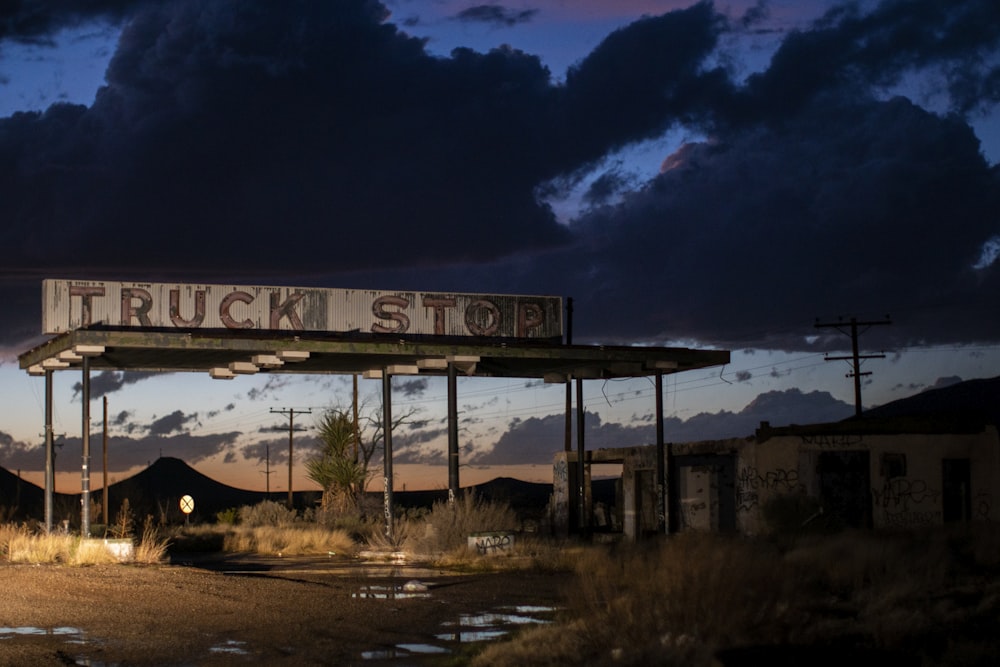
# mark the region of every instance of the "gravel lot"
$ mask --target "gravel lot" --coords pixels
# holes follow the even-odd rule
[[[77,567],[0,564],[0,665],[210,665],[259,664],[414,665],[462,652],[471,640],[491,639],[518,625],[551,618],[553,609],[560,606],[570,575],[526,573],[457,574],[390,565],[367,565],[346,559],[249,559],[156,566],[112,565]]]

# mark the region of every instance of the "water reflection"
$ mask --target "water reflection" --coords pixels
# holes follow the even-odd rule
[[[451,653],[455,645],[498,640],[510,634],[514,629],[530,624],[543,624],[551,622],[551,617],[558,611],[554,607],[531,605],[505,606],[475,614],[460,614],[455,621],[446,621],[442,625],[443,632],[433,635],[437,643],[419,644],[399,644],[393,647],[363,652],[362,660],[392,660],[404,658],[414,658],[420,655]]]

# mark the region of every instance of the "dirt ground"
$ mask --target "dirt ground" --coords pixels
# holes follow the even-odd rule
[[[163,566],[112,565],[81,567],[0,564],[0,665],[218,665],[247,664],[419,665],[469,651],[469,640],[492,639],[521,624],[552,618],[553,609],[561,605],[570,575],[529,573],[465,574],[437,572],[405,566],[367,565],[336,557],[332,559],[248,559]]]

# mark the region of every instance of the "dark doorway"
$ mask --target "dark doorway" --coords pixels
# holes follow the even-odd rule
[[[824,513],[830,518],[846,527],[867,528],[872,527],[872,501],[870,477],[870,456],[867,450],[851,450],[849,451],[820,452],[818,462],[818,474],[820,489],[820,500]]]
[[[671,501],[671,532],[687,529],[696,529],[725,532],[736,531],[736,476],[735,454],[708,454],[704,455],[680,455],[672,457],[670,475]],[[690,513],[693,508],[701,516],[697,518]]]
[[[942,459],[942,499],[943,519],[944,523],[968,521],[971,516],[971,473],[970,460],[966,458],[959,459]]]

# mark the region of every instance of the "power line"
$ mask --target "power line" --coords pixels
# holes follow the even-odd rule
[[[289,446],[288,469],[288,497],[287,504],[289,509],[293,509],[293,435],[295,430],[294,425],[294,420],[295,414],[311,414],[311,409],[302,409],[296,410],[295,408],[283,409],[275,409],[271,408],[270,412],[276,414],[286,414],[289,418]]]
[[[815,328],[834,328],[841,332],[850,336],[852,340],[852,354],[848,356],[827,356],[826,361],[841,360],[851,360],[853,364],[853,371],[846,376],[854,378],[855,403],[855,416],[860,417],[862,413],[861,390],[861,376],[871,375],[871,372],[860,372],[861,360],[879,358],[885,358],[885,354],[869,355],[860,355],[859,350],[859,335],[873,326],[893,324],[887,315],[885,320],[873,321],[858,321],[854,316],[849,320],[850,332],[844,330],[845,323],[841,321],[830,323],[822,323],[817,320],[815,324]],[[864,327],[863,331],[859,332],[859,327]]]

